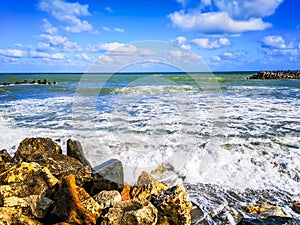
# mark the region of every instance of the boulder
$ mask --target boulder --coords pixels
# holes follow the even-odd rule
[[[131,194],[132,188],[129,184],[125,182],[124,185],[124,187],[122,191],[121,190],[121,195],[122,201],[128,200],[131,199]]]
[[[67,142],[67,155],[74,158],[78,160],[85,166],[90,166],[90,164],[86,158],[85,158],[82,147],[79,141],[74,140],[70,139],[68,139]]]
[[[0,156],[3,160],[4,161],[7,163],[12,163],[13,161],[13,159],[7,151],[8,150],[2,149],[4,150],[0,150]]]
[[[94,195],[103,190],[117,190],[121,191],[123,188],[124,184],[124,180],[123,167],[122,162],[116,159],[111,159],[93,168],[93,175],[92,173],[93,180],[90,192],[93,196]]]
[[[298,224],[297,220],[293,219],[294,218],[284,217],[274,216],[270,216],[264,219],[245,219],[245,218],[240,221],[237,225],[298,225]]]
[[[22,197],[26,197],[32,195],[44,195],[47,189],[53,186],[57,183],[57,179],[53,176],[47,168],[33,162],[29,163],[23,161],[22,163],[13,167],[4,173],[0,174],[0,180],[3,185],[0,185],[0,195],[4,198],[14,196],[22,198]]]
[[[111,190],[113,191],[102,191],[95,195],[93,197],[98,204],[100,204],[100,205],[103,209],[106,208],[114,206],[114,204],[121,201],[122,199],[120,193],[117,191]]]
[[[47,222],[52,224],[56,223],[65,222],[71,224],[96,224],[96,216],[91,213],[91,212],[81,205],[81,202],[90,198],[90,196],[84,190],[84,189],[77,186],[75,181],[75,177],[71,174],[64,177],[62,180],[58,181],[58,191],[54,195],[53,199],[54,203],[53,208],[47,215]]]
[[[293,210],[299,214],[300,214],[300,202],[298,202],[294,201],[293,203],[292,201],[292,206]]]
[[[14,159],[17,162],[27,161],[26,162],[38,161],[42,159],[46,158],[54,154],[61,154],[62,152],[61,147],[54,142],[49,138],[25,138],[20,144],[15,154]]]
[[[42,223],[37,220],[31,218],[22,214],[22,212],[20,209],[16,209],[7,207],[0,207],[0,225],[16,225],[20,224],[25,225],[42,225]]]
[[[166,223],[177,225],[191,225],[191,211],[193,207],[192,203],[188,201],[186,196],[186,192],[183,185],[176,185],[171,188],[156,196],[152,196],[151,199],[152,204],[158,209],[159,223],[163,224]]]
[[[159,181],[154,178],[149,174],[147,172],[143,171],[141,175],[139,176],[138,180],[134,186],[132,191],[131,194],[133,198],[137,198],[142,199],[142,198],[146,199],[150,196],[152,195],[156,195],[170,188],[165,184]]]
[[[132,199],[130,200],[117,202],[113,208],[109,208],[108,212],[101,219],[101,225],[134,225],[132,224],[139,225],[155,225],[157,222],[157,210],[148,200],[142,200]]]
[[[245,206],[243,210],[248,213],[255,214],[271,213],[273,212],[278,213],[276,214],[282,213],[281,208],[282,207],[265,204],[262,204],[262,205],[253,206],[251,205]]]
[[[0,155],[0,174],[3,172],[7,171],[10,167],[2,158]]]

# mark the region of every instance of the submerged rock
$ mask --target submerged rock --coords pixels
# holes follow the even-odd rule
[[[123,167],[122,162],[116,159],[111,159],[93,168],[93,175],[92,173],[93,180],[91,188],[91,194],[94,195],[99,192],[103,190],[117,190],[121,191],[123,189],[124,185],[124,180]]]
[[[263,219],[243,219],[236,225],[298,225],[298,221],[292,218],[287,217],[271,216],[267,217],[269,218]]]
[[[82,147],[79,141],[74,140],[70,139],[68,139],[67,142],[67,155],[74,158],[78,160],[85,166],[90,166],[90,164],[86,158],[85,158]]]

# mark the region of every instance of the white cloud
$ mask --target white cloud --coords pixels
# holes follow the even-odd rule
[[[214,56],[213,55],[212,60],[217,62],[221,61],[221,57],[219,56]]]
[[[285,40],[280,36],[278,35],[274,35],[276,36],[267,36],[263,38],[262,43],[262,47],[271,48],[276,48],[283,49],[287,47],[286,44]]]
[[[53,34],[57,33],[58,29],[57,28],[52,26],[52,25],[47,19],[43,19],[43,23],[44,23],[42,26],[43,30],[47,33],[52,35]]]
[[[123,46],[125,46],[125,44],[117,42],[111,42],[109,43],[102,43],[97,45],[93,48],[92,49],[93,52],[98,51],[111,51],[119,48]]]
[[[243,20],[247,20],[251,18],[261,18],[274,14],[275,11],[278,7],[283,1],[284,0],[241,0],[237,1],[229,0],[214,0],[214,3],[217,8],[221,11],[223,11],[228,12],[231,17],[236,19]]]
[[[103,26],[102,27],[103,30],[108,32],[112,30],[108,27],[104,26]]]
[[[57,47],[61,47],[63,50],[68,51],[81,51],[82,49],[76,42],[72,42],[66,37],[61,36],[59,35],[41,34],[40,37],[47,40],[50,43],[39,44],[41,47],[41,45],[45,47],[49,46],[50,48],[54,46]]]
[[[93,61],[92,60],[89,56],[84,53],[82,53],[75,56],[77,57],[77,58],[81,60],[89,61]]]
[[[55,18],[60,21],[65,23],[66,24],[65,29],[66,30],[70,32],[78,33],[84,31],[92,31],[93,29],[92,25],[88,22],[89,21],[78,19],[82,16],[86,16],[90,15],[89,11],[88,10],[89,5],[83,5],[79,3],[74,3],[66,2],[63,0],[41,0],[39,5],[39,9],[45,11],[49,13]]]
[[[226,38],[220,38],[216,40],[211,41],[209,38],[197,38],[192,40],[192,43],[196,44],[199,47],[205,49],[214,49],[219,48],[223,46],[230,45],[230,40]]]
[[[124,33],[124,29],[117,27],[116,28],[115,26],[114,31],[120,33]]]
[[[58,60],[65,59],[65,55],[61,53],[56,53],[52,54],[44,52],[40,52],[33,50],[35,51],[30,51],[30,56],[33,58],[41,58],[45,60],[49,60],[51,59]]]
[[[191,46],[186,44],[182,44],[181,46],[180,44],[180,47],[186,50],[191,50]]]
[[[0,55],[8,57],[17,58],[24,57],[25,55],[25,53],[23,51],[15,49],[8,49],[4,50],[0,49]]]
[[[248,31],[263,30],[272,26],[270,25],[272,24],[263,22],[261,18],[252,18],[248,20],[239,21],[233,19],[229,16],[228,12],[219,12],[197,13],[186,13],[181,10],[181,11],[170,14],[169,17],[172,21],[174,25],[180,28],[187,30],[193,30],[202,32],[207,33],[239,33]]]
[[[183,36],[181,36],[177,37],[174,41],[176,43],[179,45],[180,45],[186,42],[187,40],[187,38]]]
[[[112,11],[111,7],[105,7],[105,10],[110,13],[113,13],[113,9]]]

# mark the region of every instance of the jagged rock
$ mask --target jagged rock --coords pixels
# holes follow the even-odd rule
[[[68,139],[67,142],[67,155],[74,158],[78,160],[85,166],[90,166],[90,164],[86,158],[85,158],[82,147],[79,141],[74,140],[70,139]]]
[[[155,195],[160,193],[168,189],[169,188],[168,185],[165,184],[155,179],[149,174],[147,172],[143,171],[141,175],[139,176],[138,180],[135,185],[131,193],[133,198],[137,198],[141,199],[143,198],[145,199],[152,195]]]
[[[116,203],[122,201],[120,193],[117,191],[111,190],[113,191],[102,191],[95,195],[93,197],[96,202],[98,202],[103,209],[106,208],[111,207]]]
[[[36,217],[37,218],[44,218],[50,207],[53,203],[54,202],[50,199],[46,197],[38,195],[32,195],[24,198],[14,197],[9,197],[4,199],[4,207],[12,207],[17,208],[22,210],[23,215],[31,216],[32,215]]]
[[[8,150],[3,149],[1,150],[0,151],[0,157],[7,163],[12,163],[13,161],[13,159],[7,151]]]
[[[268,212],[277,212],[277,213],[281,212],[281,207],[277,206],[267,205],[268,204],[264,204],[260,206],[250,206],[252,205],[246,206],[244,207],[244,211],[248,213],[255,214],[260,214]]]
[[[120,161],[116,159],[111,159],[93,168],[93,180],[91,190],[91,194],[94,195],[99,192],[103,190],[117,190],[121,191],[123,188],[124,184],[124,180],[123,167],[121,161]]]
[[[21,210],[7,207],[0,207],[0,225],[23,225],[42,225],[42,223],[37,220],[30,218],[27,216],[23,215]]]
[[[300,202],[295,202],[297,201],[293,202],[292,201],[292,206],[293,210],[299,214],[300,214]]]
[[[50,156],[54,154],[61,154],[62,152],[61,147],[54,142],[49,138],[25,138],[20,144],[15,154],[14,159],[17,162],[25,161],[28,162],[37,161]]]
[[[152,196],[151,199],[152,204],[158,209],[159,223],[167,222],[171,224],[178,225],[191,225],[191,211],[193,207],[191,202],[187,201],[186,193],[183,185],[176,185],[171,188],[156,196]]]
[[[145,200],[144,200],[130,199],[132,200],[117,202],[114,206],[114,207],[109,209],[107,215],[106,213],[102,219],[101,225],[134,225],[132,224],[139,225],[155,225],[157,222],[157,210],[149,201]]]
[[[64,222],[72,224],[96,224],[96,216],[94,215],[83,206],[81,204],[82,200],[86,200],[89,195],[81,188],[76,185],[75,179],[74,175],[70,174],[70,175],[64,177],[62,180],[58,181],[58,187],[59,185],[58,191],[54,195],[54,199],[53,197],[54,202],[53,209],[48,213],[47,218],[47,223],[55,223]],[[83,193],[79,193],[80,190]]]
[[[268,79],[300,79],[300,75],[299,71],[294,72],[287,70],[289,71],[262,71],[264,70],[260,71],[256,74],[249,77],[249,79],[259,79],[263,80]]]
[[[79,186],[83,187],[87,190],[89,190],[91,189],[92,177],[92,170],[90,166],[85,166],[80,169],[74,174],[76,179],[76,184]]]
[[[0,195],[4,198],[13,196],[20,197],[26,197],[30,195],[44,195],[47,189],[57,183],[57,179],[52,175],[48,169],[38,164],[33,162],[29,163],[23,162],[18,165],[13,167],[4,173],[0,174],[0,180],[3,185],[0,186]]]
[[[132,188],[129,184],[125,182],[124,185],[124,187],[121,193],[122,202],[123,201],[131,199],[131,194]]]
[[[0,174],[3,172],[7,171],[10,167],[2,158],[0,155]]]
[[[58,154],[54,154],[52,155],[47,157],[40,160],[39,159],[39,164],[43,166],[47,167],[52,174],[59,179],[61,179],[65,176],[71,174],[75,175],[76,174],[83,168],[83,166],[77,159],[64,155]]]
[[[298,221],[292,218],[287,217],[271,216],[267,217],[269,218],[263,219],[245,219],[245,218],[240,221],[237,225],[298,225]]]

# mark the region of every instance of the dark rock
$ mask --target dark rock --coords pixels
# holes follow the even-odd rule
[[[67,155],[76,159],[80,161],[83,165],[87,165],[90,166],[90,164],[86,158],[85,158],[82,147],[79,141],[74,140],[70,139],[68,139],[67,142]]]
[[[116,159],[111,159],[93,168],[93,181],[90,192],[93,196],[94,195],[103,190],[116,190],[120,191],[123,189],[124,185],[124,180],[123,167],[121,161],[120,161]]]
[[[297,220],[293,219],[294,218],[284,217],[274,216],[270,216],[265,219],[245,219],[245,218],[240,221],[237,225],[298,225],[298,224]]]
[[[53,200],[55,201],[54,206],[50,213],[48,213],[47,218],[47,222],[52,224],[56,223],[65,222],[71,224],[96,224],[96,217],[89,211],[81,205],[82,200],[86,200],[90,197],[83,189],[78,187],[75,182],[75,177],[71,174],[62,179],[62,180],[58,182],[59,188],[55,194]]]
[[[0,155],[0,174],[3,172],[7,171],[10,167],[2,158]]]
[[[12,163],[13,161],[13,159],[7,151],[8,150],[2,149],[4,150],[0,150],[0,157],[7,163]]]
[[[287,70],[289,71],[262,71],[264,70],[260,71],[256,74],[249,77],[248,79],[259,79],[263,80],[268,79],[300,79],[300,75],[299,71],[294,72]]]
[[[44,158],[46,158],[54,154],[61,154],[62,152],[61,147],[54,142],[49,138],[25,138],[20,144],[15,154],[14,159],[17,162],[27,161],[26,162],[38,161]]]

